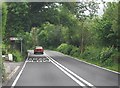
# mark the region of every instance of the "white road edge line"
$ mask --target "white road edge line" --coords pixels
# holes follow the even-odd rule
[[[52,63],[56,66],[63,72],[72,79],[78,84],[84,88],[88,88],[86,86],[77,79],[74,77],[69,73],[62,68],[54,62],[51,60]],[[49,58],[48,56],[47,58]]]
[[[66,56],[74,59],[78,61],[83,62],[89,65],[97,67],[107,71],[112,72],[118,74],[120,74],[120,72],[117,72],[103,67],[98,66],[94,64],[92,64],[88,62],[81,60],[77,58],[71,57],[73,56],[66,55],[62,53],[60,53]]]
[[[83,82],[89,86],[93,88],[97,88],[96,87],[82,78],[67,68],[56,61],[49,56],[45,53],[47,57],[49,57],[51,60],[52,62],[52,60],[60,66],[70,73]]]
[[[16,85],[17,82],[23,71],[26,65],[27,61],[26,60],[21,70],[14,81],[12,85],[12,88]]]
[[[16,72],[19,68],[21,66],[17,66],[7,78],[7,79],[11,79],[12,77]]]

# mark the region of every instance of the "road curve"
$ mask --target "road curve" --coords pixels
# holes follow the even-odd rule
[[[119,81],[120,81],[118,76],[119,76],[118,74],[102,69],[99,68],[85,63],[74,59],[63,54],[55,51],[50,51],[48,50],[46,51],[47,55],[48,55],[58,62],[66,67],[75,73],[89,82],[96,86],[117,86],[119,85]]]
[[[28,61],[24,63],[26,63],[23,70],[20,71],[22,71],[20,75],[20,72],[17,74],[14,80],[11,85],[13,84],[16,86],[66,86],[66,87],[68,86],[72,88],[72,86],[76,86],[77,87],[81,85],[93,85],[97,88],[99,87],[106,88],[119,88],[117,87],[112,87],[114,86],[118,86],[119,84],[118,74],[102,69],[99,68],[85,63],[74,59],[61,53],[55,51],[45,50],[45,53],[51,61],[49,62],[30,62]],[[86,88],[95,88],[93,87],[85,87]],[[67,69],[71,71],[69,71],[65,70]],[[80,87],[80,88],[84,88],[84,87]],[[19,74],[19,78],[18,76]],[[15,81],[16,79],[16,83]],[[9,82],[8,84],[10,84]],[[76,77],[77,76],[79,77]],[[80,78],[82,79],[79,79]],[[109,87],[106,87],[107,86]]]

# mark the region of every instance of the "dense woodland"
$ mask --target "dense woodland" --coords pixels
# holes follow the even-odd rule
[[[101,17],[97,14],[99,7],[99,3],[94,2],[90,1],[92,2],[78,2],[80,3],[72,2],[62,2],[58,3],[48,2],[15,2],[3,3],[2,6],[3,6],[2,11],[2,41],[2,48],[3,46],[2,52],[3,54],[12,53],[13,53],[16,62],[17,61],[21,61],[23,57],[21,57],[26,55],[27,50],[32,49],[36,46],[40,45],[44,47],[45,49],[49,49],[59,51],[65,54],[67,54],[89,62],[95,64],[111,69],[119,71],[118,70],[118,66],[120,63],[120,31],[119,27],[120,23],[120,13],[118,10],[119,6],[120,8],[120,3],[118,2],[107,2],[109,3],[102,2],[104,5],[104,13]],[[10,41],[9,38],[12,37],[22,37],[23,39],[23,53],[21,56],[20,51],[20,41]]]

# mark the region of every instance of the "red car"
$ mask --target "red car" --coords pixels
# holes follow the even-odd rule
[[[42,46],[36,46],[36,48],[34,50],[34,54],[38,54],[37,53],[43,54],[44,52],[44,50]]]

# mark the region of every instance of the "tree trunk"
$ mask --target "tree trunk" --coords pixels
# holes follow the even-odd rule
[[[83,25],[84,21],[82,21],[82,26],[81,35],[80,48],[80,53],[83,53],[84,45],[83,46],[84,42],[83,31],[84,26],[83,28]]]

